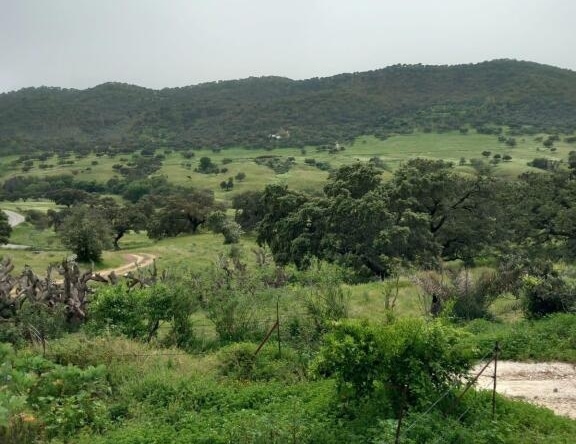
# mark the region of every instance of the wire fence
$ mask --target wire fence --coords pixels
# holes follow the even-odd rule
[[[269,312],[262,316],[262,311],[258,311],[259,316],[253,313],[246,313],[252,329],[259,333],[264,340],[257,349],[259,350],[271,336],[272,330],[278,329],[278,345],[280,349],[280,342],[285,341],[289,324],[294,321],[314,323],[319,318],[302,307],[298,310],[293,307],[281,313],[278,306],[274,312],[269,306]],[[488,351],[480,358],[479,362],[487,362],[480,371],[466,380],[464,388],[459,395],[450,400],[452,411],[456,410],[463,396],[469,388],[473,387],[477,390],[493,390],[495,395],[497,373],[494,367],[498,357],[499,346],[497,343],[494,348]],[[145,359],[186,357],[195,358],[205,357],[214,353],[214,347],[206,350],[198,350],[193,352],[179,351],[154,351],[146,352],[139,349],[132,351],[113,353],[107,352],[106,356],[112,359]],[[401,424],[402,418],[399,419],[396,443],[400,443],[402,438],[406,436],[416,427],[442,402],[462,389],[462,382],[447,388],[433,401],[426,408],[423,412],[419,412],[413,421],[406,424]],[[191,325],[195,334],[216,335],[217,324],[204,315],[196,319],[192,319]],[[53,351],[49,341],[43,341],[42,346],[44,355],[48,358],[59,357]],[[161,336],[168,333],[172,326],[168,321],[157,326]],[[456,417],[456,421],[461,421],[470,411],[475,404],[470,404]],[[448,433],[441,433],[433,443],[440,442],[448,438]],[[489,381],[480,381],[480,376],[489,377]],[[493,397],[493,411],[494,409],[495,397]],[[492,373],[491,377],[486,375]]]

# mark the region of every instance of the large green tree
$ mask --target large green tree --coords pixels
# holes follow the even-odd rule
[[[500,221],[510,226],[510,230],[514,235],[513,240],[518,244],[528,249],[534,254],[540,254],[551,248],[561,255],[576,257],[576,181],[569,172],[561,171],[553,173],[528,173],[521,176],[519,181],[511,185],[512,191],[507,207],[508,217]]]
[[[232,206],[235,210],[235,221],[246,231],[253,231],[264,215],[262,204],[261,205],[262,192],[250,190],[235,195],[232,199]]]
[[[325,188],[326,194],[320,197],[311,197],[288,190],[285,186],[272,185],[266,188],[262,200],[265,215],[258,226],[258,243],[269,245],[276,261],[281,264],[293,263],[300,267],[307,267],[314,257],[338,263],[356,270],[360,275],[383,277],[389,274],[398,260],[419,261],[428,260],[436,254],[436,249],[426,228],[426,218],[407,210],[400,218],[388,210],[386,190],[381,186],[377,171],[371,166],[356,164],[342,168],[331,176]]]
[[[124,205],[120,205],[113,198],[104,198],[99,200],[96,206],[101,212],[101,214],[110,226],[113,237],[112,241],[114,249],[119,250],[120,248],[119,242],[129,230],[138,231],[146,228],[147,219],[143,205],[128,203]]]
[[[494,199],[497,185],[493,179],[482,175],[469,175],[456,170],[451,162],[416,158],[408,161],[395,172],[391,181],[386,184],[388,207],[400,221],[407,213],[416,214],[427,219],[428,231],[436,244],[442,257],[449,260],[456,259],[472,260],[483,248],[498,241],[500,234],[497,218],[499,209]]]
[[[78,261],[83,262],[101,262],[103,250],[110,247],[112,237],[110,227],[106,221],[96,209],[83,206],[78,206],[71,209],[69,214],[63,221],[59,227],[58,234],[65,246],[75,253]]]
[[[9,224],[9,220],[7,214],[0,210],[0,244],[6,244],[9,240],[12,229],[11,225]]]
[[[155,199],[151,199],[152,204],[155,208],[149,219],[147,227],[149,237],[153,239],[161,239],[167,237],[172,237],[182,233],[195,233],[201,225],[205,223],[208,216],[214,210],[219,208],[214,199],[214,194],[209,190],[191,190],[182,190],[172,195]]]

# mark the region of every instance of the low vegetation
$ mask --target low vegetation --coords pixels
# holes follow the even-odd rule
[[[479,386],[466,388],[474,363],[492,356],[497,343],[501,359],[576,361],[576,286],[575,261],[576,177],[572,74],[537,65],[502,61],[452,68],[394,67],[372,73],[296,82],[285,79],[256,79],[157,92],[172,113],[160,112],[155,99],[136,109],[149,90],[109,83],[89,91],[26,90],[1,96],[0,120],[1,194],[4,208],[25,214],[25,222],[15,227],[0,212],[0,242],[21,244],[23,249],[6,251],[0,266],[0,442],[10,444],[194,442],[227,443],[382,443],[387,442],[566,443],[576,434],[576,423],[542,408],[496,396]],[[78,104],[77,96],[104,94],[109,100],[79,112],[69,139],[52,134],[42,105],[22,120],[21,101],[49,97],[57,103]],[[393,94],[417,86],[424,75],[433,75],[437,88],[426,98],[400,100]],[[562,86],[563,102],[550,102],[531,73],[555,74],[554,85]],[[503,103],[479,101],[486,81],[497,71]],[[139,253],[155,259],[150,266],[111,271]],[[476,79],[477,91],[451,81],[465,72]],[[526,74],[531,80],[528,99],[518,87]],[[310,101],[321,97],[321,105],[311,110]],[[40,120],[47,132],[35,131]],[[374,89],[386,77],[386,88]],[[94,118],[106,110],[107,119]]]

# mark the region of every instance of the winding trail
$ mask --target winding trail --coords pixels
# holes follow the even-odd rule
[[[8,217],[8,221],[11,227],[14,227],[24,222],[25,220],[25,216],[23,215],[10,210],[2,210]]]
[[[25,221],[25,216],[10,210],[2,210],[7,216],[9,225],[13,228]],[[23,245],[7,243],[0,246],[0,247],[4,249],[23,250],[30,249],[31,247],[27,245]]]
[[[121,276],[131,271],[133,271],[139,268],[143,268],[152,265],[153,261],[158,257],[154,255],[147,253],[128,253],[123,256],[127,263],[121,266],[94,272],[103,276],[107,276],[113,272],[117,275]]]
[[[116,275],[121,276],[131,271],[151,265],[156,257],[155,255],[147,253],[128,253],[123,256],[126,262],[124,265],[117,267],[98,271],[97,273],[103,276],[108,276],[113,271]],[[25,216],[19,213],[9,210],[1,210],[7,215],[9,224],[13,228],[25,221]],[[0,246],[5,249],[28,249],[32,247],[26,245],[8,244]]]

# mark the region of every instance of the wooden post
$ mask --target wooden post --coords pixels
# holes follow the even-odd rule
[[[500,350],[498,340],[495,344],[494,353],[494,369],[493,380],[494,378],[493,385],[492,406],[492,414],[493,420],[495,417],[496,395],[497,381],[497,369],[498,355]]]
[[[280,359],[282,355],[281,350],[281,340],[280,329],[279,308],[279,296],[277,297],[276,314],[276,327],[277,331],[278,351],[278,355]]]
[[[395,440],[395,444],[400,444],[401,427],[404,415],[405,406],[406,402],[406,395],[407,387],[403,385],[402,392],[402,402],[400,410],[399,415],[396,432]]]
[[[255,357],[258,353],[259,353],[261,349],[269,339],[272,334],[277,327],[278,327],[278,323],[276,322],[269,331],[263,340],[258,347],[254,354]]]

